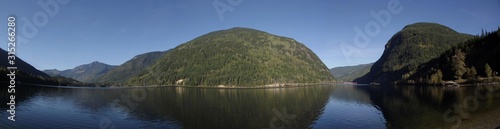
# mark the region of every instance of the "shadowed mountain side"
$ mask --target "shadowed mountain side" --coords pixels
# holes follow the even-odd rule
[[[8,52],[2,49],[1,49],[0,53],[0,57],[6,58],[5,59],[4,61],[0,61],[0,67],[7,68],[5,67],[17,67],[17,70],[23,71],[26,73],[30,74],[31,76],[48,77],[50,76],[46,74],[45,73],[38,70],[32,66],[28,63],[24,61],[20,58],[16,56],[15,60],[13,61],[15,62],[14,66],[13,66],[7,61],[8,53]],[[1,75],[4,76],[6,75]]]
[[[164,51],[150,52],[138,55],[134,57],[126,62],[115,68],[110,70],[100,78],[96,81],[98,82],[103,83],[123,83],[134,76],[138,75],[142,72],[148,67],[149,67],[166,53],[171,50],[166,50],[168,51]]]
[[[468,83],[487,82],[499,82],[500,80],[497,76],[499,76],[498,72],[500,71],[500,61],[496,55],[500,55],[500,27],[498,30],[491,32],[483,32],[482,35],[467,41],[456,46],[447,51],[440,56],[430,61],[419,66],[416,72],[400,82],[405,83],[423,83],[428,84],[441,85],[444,80],[460,80],[465,79]]]
[[[399,80],[407,78],[412,74],[415,73],[419,65],[427,62],[439,56],[448,49],[473,37],[472,35],[459,33],[448,27],[439,24],[422,22],[405,26],[402,30],[398,32],[389,40],[381,57],[372,65],[370,72],[363,76],[354,80],[355,82],[366,83],[376,82],[383,83],[394,83]]]
[[[78,85],[82,86],[84,84],[80,82],[73,79],[71,79],[63,77],[51,77],[43,72],[38,70],[32,66],[28,63],[24,61],[20,58],[16,57],[14,61],[15,61],[15,65],[11,66],[7,60],[3,61],[0,61],[0,74],[2,74],[2,76],[0,76],[0,82],[5,82],[6,86],[8,86],[9,82],[10,80],[11,82],[11,76],[6,76],[7,74],[11,74],[13,71],[15,75],[14,81],[15,79],[16,83],[17,84],[21,83],[19,82],[26,83],[42,84],[49,85]],[[0,56],[2,57],[6,57],[7,59],[8,53],[8,52],[2,49],[0,52]],[[8,70],[7,67],[16,67],[18,68],[14,71]]]

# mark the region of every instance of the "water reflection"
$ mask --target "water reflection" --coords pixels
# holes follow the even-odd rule
[[[383,112],[384,116],[388,122],[387,126],[390,128],[441,128],[464,127],[472,127],[484,124],[492,124],[490,123],[478,123],[474,117],[481,117],[481,114],[492,112],[500,109],[499,101],[500,97],[500,86],[496,85],[487,85],[489,86],[469,87],[461,87],[457,88],[453,87],[412,86],[370,86],[368,89],[361,89],[370,94],[371,99]],[[500,124],[493,123],[493,128],[500,125]],[[469,114],[468,117],[462,117],[462,114]],[[446,113],[447,109],[451,111],[451,113]],[[499,118],[493,118],[498,122]],[[477,102],[472,100],[476,98]],[[468,107],[474,107],[475,109],[470,108]],[[451,118],[458,118],[455,120]]]
[[[146,117],[157,116],[169,116],[179,121],[186,128],[269,128],[273,127],[296,128],[306,128],[318,117],[320,109],[322,109],[328,98],[332,87],[306,87],[265,89],[220,89],[198,88],[159,88],[148,92],[147,101],[141,102],[137,114],[144,114],[150,112],[154,112]]]
[[[107,127],[126,128],[241,128],[306,128],[318,118],[334,87],[323,86],[265,89],[221,89],[199,88],[166,87],[156,88],[136,88],[104,89],[100,88],[90,89],[66,88],[48,88],[44,87],[20,86],[17,93],[17,118],[15,123],[2,119],[2,123],[9,123],[8,127],[21,128],[39,127],[48,128],[59,127],[98,128],[103,126]],[[5,119],[8,114],[2,111],[1,116]],[[6,105],[1,105],[2,110],[7,109]],[[8,101],[2,97],[2,103]],[[0,91],[1,94],[7,91]]]
[[[371,102],[369,94],[361,90],[370,87],[360,86],[337,86],[330,96],[330,100],[326,106],[324,112],[316,123],[310,127],[317,128],[386,128],[385,124],[386,122],[384,118],[381,111]]]
[[[460,122],[460,127],[474,127],[476,121],[482,119],[489,114],[499,111],[500,87],[494,86],[481,88],[467,87],[455,88],[411,86],[350,86],[335,85],[331,86],[318,86],[263,89],[225,89],[203,88],[169,87],[127,88],[63,88],[28,86],[18,86],[16,90],[16,122],[7,121],[7,89],[0,89],[1,102],[0,111],[0,128],[138,128],[448,128],[457,125],[455,119],[443,120],[443,115],[446,111],[452,109],[449,118],[462,118],[459,113],[454,113],[453,104],[467,105],[463,108],[470,116]],[[475,103],[464,103],[464,100],[470,100],[470,95],[477,98],[477,109],[468,108],[473,107]],[[500,118],[485,117],[490,119],[497,122]]]

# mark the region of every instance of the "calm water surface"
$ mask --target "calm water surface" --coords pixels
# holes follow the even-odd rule
[[[0,128],[99,128],[103,129],[120,128],[248,128],[254,129],[291,128],[449,128],[453,126],[465,125],[499,110],[500,106],[500,86],[450,88],[446,87],[396,86],[349,86],[339,85],[284,88],[258,89],[224,89],[168,87],[130,88],[65,88],[19,85],[16,89],[16,122],[8,120],[8,96],[6,87],[0,90],[1,101],[0,110]],[[491,118],[500,122],[500,117]]]

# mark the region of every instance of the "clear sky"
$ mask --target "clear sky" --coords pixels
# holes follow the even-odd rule
[[[393,34],[400,30],[406,25],[418,22],[436,22],[450,27],[462,33],[479,34],[481,29],[492,30],[500,26],[500,0],[494,0],[422,0],[369,0],[363,1],[333,0],[178,0],[32,0],[3,0],[0,6],[0,30],[6,31],[0,34],[0,47],[5,50],[7,46],[7,16],[16,16],[17,39],[16,52],[19,57],[41,70],[48,69],[69,69],[79,65],[97,61],[113,65],[119,65],[139,54],[154,51],[160,51],[167,50],[209,32],[236,27],[244,27],[257,29],[281,36],[291,37],[312,49],[329,68],[340,66],[361,64],[375,62],[381,55],[387,42]],[[388,12],[391,17],[383,27],[371,13]],[[355,40],[357,34],[354,28],[358,27],[364,33],[367,25],[370,32],[369,41]],[[57,6],[51,5],[47,8],[43,6],[43,2],[50,3],[56,2]],[[222,13],[217,13],[217,8],[226,11]],[[396,11],[387,5],[395,5]],[[383,20],[387,19],[386,15],[381,15]]]

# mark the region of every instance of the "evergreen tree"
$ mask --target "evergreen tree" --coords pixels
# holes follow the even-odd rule
[[[457,49],[456,48],[455,53],[451,60],[451,69],[453,72],[455,80],[456,79],[461,79],[463,75],[467,70],[466,65],[464,61],[465,61],[465,55],[462,51],[461,49]]]
[[[492,77],[493,76],[493,72],[491,68],[487,62],[485,65],[485,69],[486,77]]]
[[[476,77],[477,73],[476,69],[474,68],[476,67],[471,66],[473,67],[469,67],[467,70],[467,73],[465,75],[467,79],[474,79]]]
[[[431,84],[437,84],[441,83],[443,74],[442,74],[441,70],[436,70],[438,71],[434,74],[432,74],[429,82]]]

